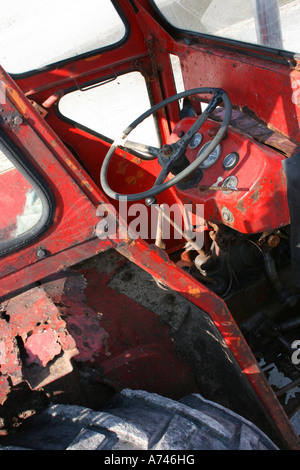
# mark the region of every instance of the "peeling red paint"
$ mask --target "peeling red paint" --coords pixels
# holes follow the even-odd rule
[[[50,329],[45,329],[44,331],[33,334],[28,337],[24,345],[26,352],[28,356],[26,359],[26,365],[29,366],[34,363],[35,363],[44,367],[57,355],[61,353],[61,347],[58,342],[58,338],[57,334],[54,330]]]
[[[15,385],[23,381],[28,381],[28,373],[30,376],[30,367],[33,363],[43,368],[63,352],[68,353],[71,357],[77,353],[76,345],[74,340],[66,329],[66,323],[61,318],[58,309],[41,288],[35,287],[11,299],[3,304],[1,310],[5,312],[5,319],[0,319],[0,378],[2,378],[0,394],[3,402],[10,388],[7,384]],[[24,348],[25,356],[23,359],[22,348]],[[64,370],[60,371],[64,376]],[[45,371],[43,377],[45,381]],[[19,344],[21,339],[22,345]]]

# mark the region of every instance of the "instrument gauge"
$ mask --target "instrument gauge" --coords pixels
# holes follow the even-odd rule
[[[200,168],[203,169],[207,169],[211,167],[216,163],[220,156],[221,152],[221,144],[218,144],[216,147],[206,159],[200,164]],[[200,156],[207,147],[210,143],[211,145],[211,141],[210,141],[205,144],[202,147],[198,153],[197,157]]]
[[[239,154],[236,152],[232,152],[228,154],[227,154],[224,159],[223,162],[223,166],[225,170],[230,170],[234,168],[237,164],[239,160]]]
[[[233,175],[234,176],[228,176],[230,177],[226,178],[222,185],[223,190],[227,193],[231,193],[232,191],[237,190],[238,180],[238,178],[237,177]]]
[[[199,146],[202,141],[202,134],[200,133],[196,133],[191,140],[188,146],[190,149],[194,149]]]

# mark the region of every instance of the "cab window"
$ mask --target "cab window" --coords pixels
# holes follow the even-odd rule
[[[1,3],[0,29],[0,63],[9,74],[21,74],[55,64],[61,61],[92,53],[100,49],[115,45],[124,38],[126,31],[125,25],[113,4],[110,0],[85,0],[84,2],[71,0],[26,0],[26,2],[18,0],[12,0]]]
[[[222,38],[256,45],[269,47],[274,49],[296,53],[300,53],[300,30],[299,26],[300,14],[300,2],[296,0],[255,0],[248,2],[241,0],[152,0],[160,12],[171,25],[179,29],[209,35],[213,35]]]
[[[62,115],[73,122],[83,126],[112,140],[112,141],[119,137],[126,127],[151,106],[147,86],[144,77],[138,72],[131,72],[117,77],[112,81],[85,89],[72,91],[64,96],[59,103],[59,110]],[[155,118],[151,116],[134,129],[128,139],[150,145],[159,145],[160,140],[155,123]]]
[[[0,254],[6,253],[24,245],[37,238],[49,226],[51,215],[51,210],[48,195],[40,182],[38,182],[36,175],[30,174],[31,170],[26,171],[24,164],[20,163],[22,157],[18,153],[7,140],[7,139],[0,135],[0,184],[3,189],[0,200]]]

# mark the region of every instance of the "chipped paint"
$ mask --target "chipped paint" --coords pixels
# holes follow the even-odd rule
[[[24,101],[18,92],[9,86],[6,86],[6,94],[7,96],[12,102],[20,113],[26,118],[27,118],[27,113],[26,115],[27,108],[26,103],[25,105]]]
[[[191,295],[196,298],[199,298],[201,294],[201,292],[200,288],[196,288],[194,287],[188,286],[188,294]]]
[[[66,163],[71,169],[76,170],[77,170],[77,166],[73,163],[71,159],[67,157],[65,160]]]
[[[84,59],[85,62],[89,62],[94,61],[102,57],[103,54],[98,54],[91,57],[88,57]]]
[[[59,339],[57,334],[54,330],[50,329],[46,329],[41,332],[35,333],[28,337],[24,345],[26,352],[28,356],[26,359],[26,366],[28,366],[35,363],[44,367],[56,356],[61,352],[62,348],[58,341]]]
[[[91,193],[92,191],[93,193],[94,189],[87,180],[83,179],[80,182],[81,186],[87,187]]]
[[[252,194],[251,196],[250,196],[253,201],[253,203],[256,203],[258,201],[260,193],[258,187]]]
[[[51,280],[44,284],[44,288],[55,303],[60,304],[63,311],[67,318],[66,321],[68,330],[74,339],[78,350],[77,361],[86,362],[94,362],[100,353],[104,351],[108,354],[108,340],[109,336],[107,332],[101,325],[103,313],[95,310],[88,305],[85,293],[87,282],[84,276],[80,275],[72,271],[68,271],[66,274],[58,279]]]
[[[295,91],[292,92],[292,96],[291,98],[292,102],[297,106],[300,107],[300,79],[299,79],[292,82],[292,87]]]
[[[123,160],[122,160],[118,162],[116,172],[121,175],[125,175],[127,170],[128,164],[128,163]]]
[[[125,182],[130,185],[135,184],[137,183],[138,179],[143,178],[144,175],[144,171],[140,170],[138,170],[136,174],[136,175],[129,176],[125,178]]]
[[[296,138],[298,134],[297,120],[298,112],[293,114],[293,109],[298,107],[298,90],[294,89],[297,93],[292,95],[292,101],[296,106],[291,106],[290,70],[282,65],[265,62],[265,66],[261,67],[260,58],[253,57],[248,60],[241,59],[232,56],[223,51],[217,51],[195,43],[191,49],[183,42],[175,43],[154,20],[150,26],[146,21],[145,12],[141,6],[138,16],[139,21],[144,20],[144,24],[148,26],[146,35],[152,29],[158,41],[157,53],[163,67],[165,51],[176,51],[182,60],[182,66],[186,88],[192,88],[193,82],[199,79],[198,68],[202,70],[201,80],[205,81],[209,74],[212,86],[220,86],[220,78],[227,83],[233,103],[241,107],[253,108],[259,117],[270,121],[282,132],[288,132],[292,137]],[[177,269],[167,258],[167,253],[163,256],[157,251],[149,249],[143,241],[138,240],[130,243],[130,247],[127,248],[127,256],[157,278],[165,281],[171,289],[178,292],[201,309],[208,313],[225,341],[229,346],[237,362],[249,380],[254,390],[280,430],[286,435],[286,439],[293,439],[289,432],[290,430],[280,408],[277,409],[276,403],[267,385],[263,380],[261,372],[256,366],[255,362],[241,334],[224,302],[195,280],[191,280],[187,273]],[[25,259],[25,265],[18,263],[18,257],[9,256],[7,264],[12,267],[7,274],[18,272],[21,277],[26,278],[26,282],[40,279],[51,271],[64,269],[66,265],[62,260],[70,258],[74,264],[78,258],[70,248],[74,243],[81,244],[82,253],[81,258],[94,255],[99,250],[99,246],[93,251],[84,251],[84,242],[87,238],[86,233],[78,240],[77,235],[81,235],[82,227],[77,227],[80,219],[69,209],[75,201],[79,201],[76,212],[86,215],[88,210],[78,195],[69,195],[67,190],[67,198],[62,197],[62,203],[60,207],[62,219],[66,216],[68,223],[72,221],[74,225],[61,227],[54,226],[53,231],[61,252],[65,252],[65,258],[53,258],[36,264],[42,267],[36,272],[30,267],[30,252],[23,250],[22,255]],[[102,320],[108,318],[108,322],[115,319],[110,309],[107,314],[100,317],[98,310],[98,303],[95,311],[86,305],[86,299],[80,297],[85,289],[76,289],[76,283],[69,290],[70,296],[63,299],[65,303],[62,308],[66,307],[68,299],[69,316],[73,321],[72,314],[74,309],[76,320],[70,323],[76,328],[89,331],[90,335],[81,334],[83,353],[89,354],[89,360],[95,360],[96,353],[111,354],[111,347],[113,340],[119,340],[120,336],[109,335],[106,329],[102,327]],[[33,323],[34,311],[44,315],[49,313],[47,301],[39,303],[37,298],[33,295],[35,302],[27,302],[21,305],[21,314],[19,318],[17,309],[15,315],[19,319],[14,326],[19,329],[14,331],[28,348],[32,342],[32,362],[24,366],[29,367],[34,364],[35,348],[40,355],[42,353],[38,340],[45,334],[49,339],[49,349],[42,363],[48,365],[57,354],[59,341],[66,345],[68,352],[72,342],[70,336],[64,329],[58,340],[58,324],[53,331],[45,322],[41,324]],[[52,71],[45,71],[32,77],[20,78],[24,90],[29,89],[32,81],[32,89],[46,90],[57,85],[58,79],[69,87],[75,72],[84,79],[95,78],[91,73],[95,74],[96,67],[84,70],[84,63],[91,63],[95,60],[101,58],[101,67],[107,74],[109,59],[106,63],[106,57],[111,57],[110,53],[103,55],[103,63],[102,54],[69,64],[56,71],[62,78],[55,79]],[[7,377],[14,383],[23,378],[22,371],[23,363],[18,353],[18,349],[15,339],[11,334],[14,313],[11,309],[9,321],[2,319],[1,326],[1,356],[7,356],[1,365],[1,373],[5,372],[6,376],[0,375],[0,390],[5,393],[7,389]],[[127,42],[120,50],[128,52],[127,59],[123,58],[122,67],[128,67],[129,63],[125,61],[130,57],[131,62],[136,51],[144,53],[144,39],[138,30],[138,35],[133,27]],[[122,351],[118,357],[113,358],[122,372],[124,369],[124,363],[131,354],[140,360],[145,352],[133,347],[123,355]],[[173,88],[168,83],[167,77],[162,74],[161,89],[155,82],[153,86],[154,98],[156,101],[160,92],[167,94]],[[253,93],[243,94],[239,85],[242,76],[245,80],[253,76],[254,78],[252,83]],[[134,309],[129,310],[130,316],[123,315],[124,302],[119,300],[119,319],[124,321],[125,328],[136,310]],[[21,95],[11,88],[12,99],[16,99],[21,109],[29,111],[20,97]],[[53,184],[53,177],[49,179],[55,190],[59,191],[67,179],[60,173],[59,184]],[[66,164],[77,173],[78,186],[85,186],[85,182],[80,180],[78,168],[70,161]],[[128,165],[119,162],[117,173],[127,176]],[[25,284],[15,284],[16,277],[12,276],[7,285],[12,289],[23,287]],[[103,292],[99,290],[100,282],[94,288],[94,293],[99,296],[101,305],[107,305],[103,300]],[[246,200],[244,207],[242,202],[240,212],[251,210],[251,202]],[[279,95],[279,91],[287,108],[285,113],[281,112],[281,101],[276,99]],[[235,78],[232,69],[233,62],[237,67],[239,73],[237,77],[239,83],[235,82]],[[258,81],[264,90],[260,94],[262,100],[258,99],[257,85]],[[115,60],[119,73],[120,64],[116,62],[121,59],[117,50]],[[58,151],[59,144],[54,138],[51,145]],[[138,174],[130,180],[130,184],[135,184],[139,178]],[[258,192],[254,196],[252,205],[260,200]],[[291,116],[285,130],[285,115]],[[256,219],[262,220],[264,214],[261,210]],[[59,242],[72,238],[70,245]],[[43,154],[41,156],[42,163],[49,163]],[[51,134],[45,132],[45,137],[51,142]],[[69,233],[73,230],[77,233],[71,238]],[[99,323],[91,321],[94,314]],[[142,318],[148,327],[149,323],[142,314]],[[159,110],[158,115],[164,118],[163,111]],[[272,180],[265,180],[264,184],[269,188],[268,184]],[[247,89],[251,91],[251,78]],[[61,161],[65,158],[63,154],[59,154]],[[271,220],[276,222],[275,216],[271,215]],[[66,213],[61,209],[66,204]],[[214,70],[222,71],[222,73],[213,73]],[[126,1],[123,8],[129,8]],[[94,348],[94,355],[88,348]],[[152,379],[154,374],[150,374],[148,379]],[[113,372],[113,360],[110,364]],[[245,221],[240,216],[241,224]],[[250,211],[248,220],[252,219]],[[27,149],[27,154],[33,154]],[[281,207],[279,199],[277,206]],[[94,333],[99,336],[94,339]],[[4,331],[10,333],[5,336]],[[10,367],[14,367],[13,374]],[[267,89],[271,82],[271,88]],[[272,182],[276,188],[276,182]],[[41,153],[37,152],[39,158]],[[55,322],[53,318],[52,327]],[[24,265],[27,269],[23,269]]]
[[[75,342],[67,330],[65,321],[63,321],[57,308],[46,294],[43,289],[35,287],[11,299],[1,305],[1,311],[4,311],[6,320],[0,318],[0,348],[1,353],[0,364],[0,377],[4,377],[0,383],[0,399],[3,403],[8,392],[7,383],[18,384],[26,380],[33,389],[42,379],[44,383],[51,381],[51,370],[55,371],[55,379],[70,371],[70,359],[78,353]],[[66,353],[63,362],[63,367],[57,368],[53,367],[46,371],[45,367],[49,364],[54,365],[56,360],[61,359],[62,353]],[[25,358],[21,352],[22,347],[26,353]]]
[[[135,176],[129,176],[125,178],[125,182],[130,185],[135,184],[137,181],[137,177]]]

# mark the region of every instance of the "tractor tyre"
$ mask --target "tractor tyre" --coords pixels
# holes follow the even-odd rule
[[[198,394],[189,395],[181,400],[177,401],[145,391],[124,389],[121,393],[115,395],[105,408],[99,411],[75,405],[54,404],[49,406],[45,411],[31,418],[25,428],[8,439],[1,449],[60,450],[177,450],[277,450],[276,446],[265,434],[249,421],[220,405],[207,400]]]

